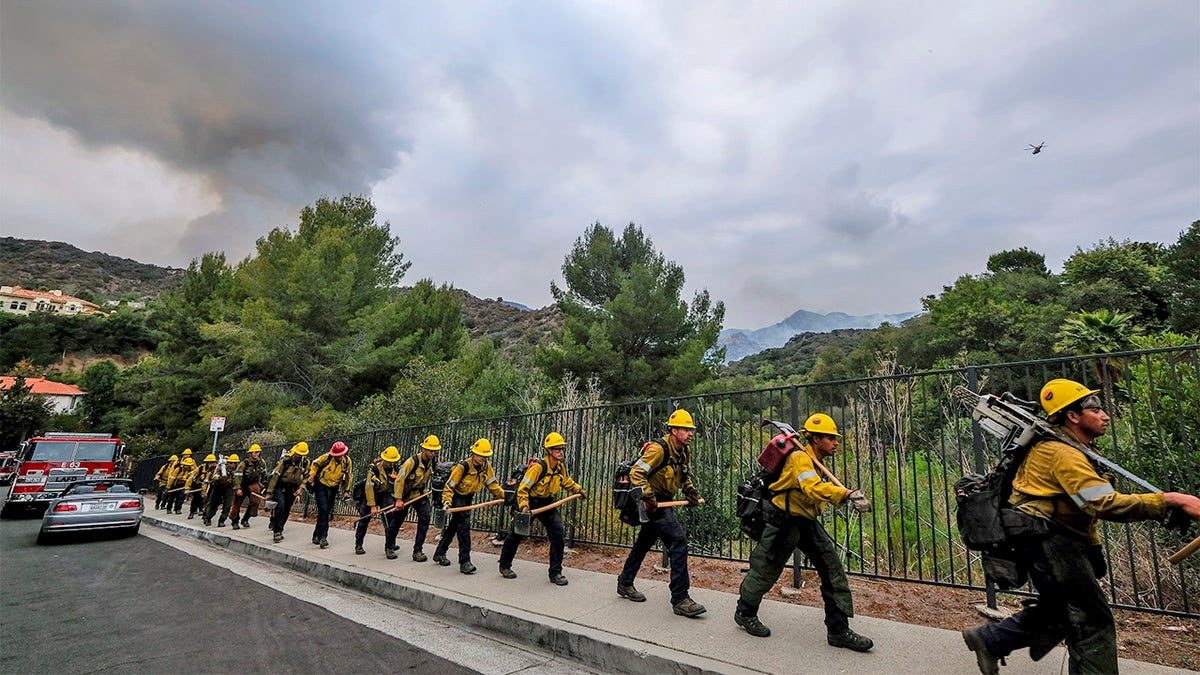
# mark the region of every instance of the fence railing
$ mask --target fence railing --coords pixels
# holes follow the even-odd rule
[[[833,416],[843,434],[841,448],[826,464],[846,485],[863,489],[876,508],[864,516],[828,508],[822,517],[851,574],[982,590],[986,588],[977,554],[963,548],[955,526],[953,483],[966,472],[981,472],[993,464],[1000,450],[954,402],[949,392],[960,383],[982,393],[1010,393],[1035,401],[1044,382],[1060,376],[1101,388],[1113,422],[1099,444],[1106,456],[1165,491],[1200,492],[1200,402],[1197,390],[1200,344],[1183,347],[888,375],[860,379],[615,404],[488,419],[451,421],[427,426],[372,431],[339,438],[350,446],[357,474],[388,445],[396,445],[407,458],[427,434],[438,434],[444,446],[438,461],[464,458],[476,438],[488,437],[496,451],[491,461],[500,477],[543,452],[539,443],[550,430],[562,432],[570,445],[566,461],[572,476],[590,489],[591,499],[566,505],[563,516],[573,542],[630,547],[635,533],[616,518],[610,491],[615,465],[639,452],[644,442],[662,435],[668,414],[678,406],[690,410],[698,426],[692,445],[692,474],[707,504],[680,512],[693,555],[747,561],[752,544],[739,534],[734,508],[737,485],[756,468],[755,459],[774,431],[759,427],[763,419],[782,420],[798,427],[810,413],[823,412]],[[1175,567],[1166,562],[1167,555],[1186,541],[1151,522],[1126,524],[1104,523],[1102,530],[1110,574],[1102,581],[1113,607],[1200,617],[1200,555]],[[475,528],[505,530],[508,514],[500,507],[476,512]],[[1118,477],[1113,484],[1122,492],[1144,492]],[[335,439],[309,441],[317,455]],[[312,508],[302,500],[297,509]]]

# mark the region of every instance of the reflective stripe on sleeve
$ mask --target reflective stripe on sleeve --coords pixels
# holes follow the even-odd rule
[[[807,471],[800,474],[797,479],[797,483],[801,483],[806,480],[810,478],[814,478],[818,477],[818,473],[814,470],[810,470],[812,471]]]
[[[521,483],[528,486],[532,486],[532,481],[527,477],[523,477]]]
[[[450,487],[453,488],[457,485],[457,481],[452,480],[448,480],[446,484]]]
[[[497,477],[493,476],[487,481],[486,481],[485,485],[489,485],[498,482]]]
[[[1087,502],[1096,500],[1108,495],[1116,492],[1110,483],[1101,483],[1081,490],[1070,497],[1077,506],[1081,506]]]
[[[640,459],[636,463],[636,465],[642,468],[646,472],[651,472],[651,467],[646,463]]]

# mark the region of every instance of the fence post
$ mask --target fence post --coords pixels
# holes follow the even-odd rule
[[[974,457],[975,471],[981,474],[986,471],[982,434],[978,421],[972,420],[972,448]],[[985,590],[987,606],[992,609],[997,609],[996,587],[985,575]],[[978,373],[975,366],[968,366],[966,374],[969,388],[973,391],[978,392]]]

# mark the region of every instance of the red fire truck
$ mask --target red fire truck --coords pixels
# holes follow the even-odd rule
[[[17,452],[18,466],[12,486],[0,512],[0,517],[7,518],[23,513],[41,514],[50,501],[74,481],[86,478],[120,477],[126,473],[128,466],[124,443],[119,439],[103,433],[48,433],[25,441]]]
[[[12,482],[18,462],[16,452],[0,452],[0,485],[6,485]]]

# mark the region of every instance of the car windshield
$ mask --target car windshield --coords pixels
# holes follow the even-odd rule
[[[113,443],[80,442],[73,458],[77,461],[112,461],[116,445]]]

